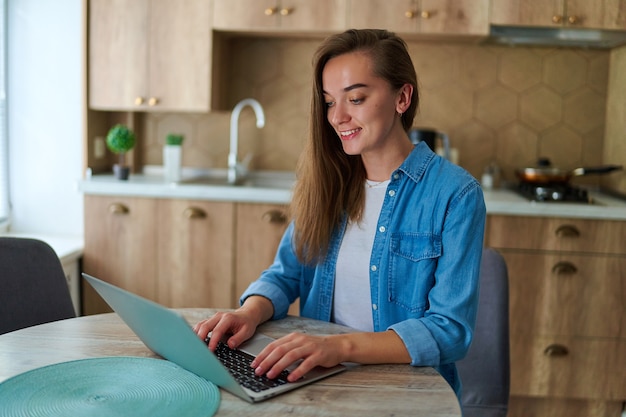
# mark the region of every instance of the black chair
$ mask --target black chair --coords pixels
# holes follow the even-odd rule
[[[6,333],[23,328],[58,320],[71,318],[76,316],[63,269],[60,260],[52,248],[47,244],[39,240],[34,239],[10,237],[0,237],[0,334]]]
[[[490,248],[484,248],[481,266],[479,304],[473,341],[466,357],[456,363],[462,383],[462,392],[461,405],[464,417],[503,417],[507,416],[510,387],[509,334],[508,285],[508,273],[506,264],[501,254]]]

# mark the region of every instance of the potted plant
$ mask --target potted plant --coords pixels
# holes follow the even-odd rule
[[[135,135],[127,126],[121,124],[117,124],[110,129],[107,135],[106,140],[107,147],[114,153],[119,155],[119,159],[118,164],[114,164],[113,169],[116,178],[123,180],[127,180],[130,172],[130,167],[126,165],[125,154],[134,147],[136,142]]]
[[[175,134],[171,133],[166,136],[165,145],[163,149],[163,154],[164,176],[166,182],[176,182],[180,181],[181,177],[182,143],[185,137],[181,134]]]

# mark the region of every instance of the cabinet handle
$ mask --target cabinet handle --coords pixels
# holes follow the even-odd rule
[[[154,106],[158,104],[159,100],[155,97],[151,97],[148,101],[148,105],[150,106]]]
[[[569,24],[577,24],[579,22],[579,18],[577,16],[573,15],[574,16],[568,16],[567,20]]]
[[[556,236],[564,238],[576,238],[580,237],[580,231],[575,227],[577,226],[569,225],[562,225],[557,228],[556,233],[555,231]]]
[[[277,6],[272,8],[266,8],[264,12],[265,15],[268,16],[273,16],[278,10]]]
[[[207,217],[207,216],[206,212],[202,209],[197,207],[187,207],[183,212],[183,214],[186,218],[191,219],[203,219]]]
[[[552,344],[550,345],[544,349],[544,355],[550,357],[563,357],[568,355],[569,351],[566,346],[565,346],[558,344]]]
[[[416,11],[414,10],[406,10],[404,14],[406,18],[407,18],[411,19],[415,17],[416,13]]]
[[[144,102],[144,98],[140,96],[139,96],[135,98],[134,103],[135,105],[139,105],[138,106],[143,104]]]
[[[561,24],[563,20],[563,16],[559,15],[553,15],[552,18],[552,22],[556,24]]]
[[[428,19],[432,16],[431,12],[427,11],[422,11],[420,15],[422,16],[420,17],[424,19]]]
[[[564,261],[560,262],[559,262],[552,267],[552,273],[558,275],[572,275],[576,273],[577,269],[575,265],[570,262]]]
[[[121,203],[112,203],[109,207],[109,212],[114,215],[121,215],[128,214],[130,210],[127,206]]]
[[[294,9],[287,8],[283,8],[280,10],[280,14],[283,16],[287,16],[290,15],[293,10]]]
[[[285,213],[283,211],[279,210],[269,210],[262,215],[262,219],[268,223],[273,224],[285,224],[287,221],[287,217]]]

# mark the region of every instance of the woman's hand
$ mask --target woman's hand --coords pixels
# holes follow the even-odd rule
[[[286,368],[297,361],[301,361],[288,377],[289,382],[295,382],[316,366],[331,367],[343,362],[352,362],[364,364],[397,363],[411,363],[411,358],[403,342],[393,330],[388,330],[383,332],[363,332],[321,336],[316,336],[298,333],[292,333],[269,344],[255,359],[251,364],[257,375],[266,374],[268,378],[275,378]]]
[[[273,313],[273,306],[269,300],[263,297],[257,296],[253,296],[246,299],[244,305],[235,311],[223,312],[219,312],[210,318],[199,322],[193,327],[193,331],[204,341],[208,334],[212,332],[210,341],[208,346],[210,350],[214,351],[220,341],[227,337],[226,343],[232,349],[234,349],[253,336],[258,325],[272,317]]]
[[[253,361],[251,365],[257,375],[265,375],[271,379],[277,377],[283,370],[295,362],[302,360],[287,378],[291,382],[295,382],[316,366],[331,367],[345,361],[341,339],[337,336],[316,336],[298,333],[292,333],[269,344]]]

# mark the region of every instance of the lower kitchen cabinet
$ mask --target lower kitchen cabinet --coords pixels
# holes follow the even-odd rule
[[[233,235],[234,215],[234,203],[203,201],[164,199],[159,201],[157,250],[158,278],[157,293],[159,302],[172,308],[187,307],[201,307],[230,308],[233,292],[231,277],[233,273],[234,243]]]
[[[83,271],[152,300],[157,300],[157,278],[156,245],[158,230],[156,224],[158,203],[155,199],[108,196],[86,196],[84,200],[84,242]],[[90,285],[82,280],[82,314],[93,314],[112,311]]]
[[[287,207],[282,205],[262,204],[241,204],[236,207],[237,216],[236,240],[235,285],[235,297],[232,304],[238,305],[240,296],[250,283],[257,279],[261,272],[266,269],[272,264],[280,241],[288,225]],[[290,309],[290,314],[298,315],[298,304],[294,303]]]
[[[487,223],[486,244],[497,249],[505,258],[509,273],[511,353],[511,400],[509,416],[620,416],[626,396],[626,349],[626,308],[624,304],[626,285],[626,248],[623,244],[625,222],[612,221],[489,215]]]
[[[239,295],[272,263],[280,240],[287,226],[286,207],[281,205],[147,198],[133,198],[118,196],[85,195],[85,246],[83,268],[85,272],[169,307],[197,307],[234,308],[238,306]],[[107,304],[83,281],[83,314],[94,314],[111,311]],[[296,304],[291,310],[297,315],[298,309]]]

